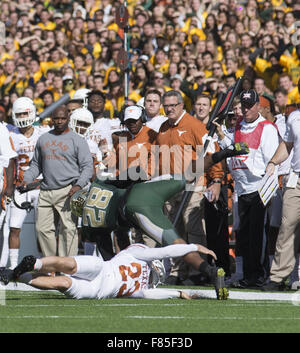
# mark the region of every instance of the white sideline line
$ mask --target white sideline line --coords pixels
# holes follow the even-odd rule
[[[242,317],[233,316],[225,317],[206,317],[208,316],[202,317],[196,317],[176,316],[141,316],[135,315],[137,316],[127,316],[124,318],[141,319],[179,319],[200,320],[250,320],[300,320],[300,317],[292,317],[294,318],[288,317],[258,317],[260,318],[254,317],[246,317],[248,318]]]
[[[236,291],[237,290],[231,291],[229,290],[229,299],[246,300],[255,300],[259,301],[263,300],[288,301],[293,301],[297,292],[272,293],[268,292],[258,292]],[[0,284],[0,289],[7,290],[14,290],[31,292],[32,291],[41,291],[22,283],[18,283],[17,286],[13,283],[10,283],[6,286],[1,286]],[[202,298],[215,299],[216,295],[214,290],[196,290],[185,288],[180,289],[192,293],[197,292]],[[49,293],[54,292],[64,295],[56,291],[50,290],[49,289]],[[300,300],[300,294],[298,300]],[[136,305],[141,305],[140,303]]]
[[[219,320],[217,321],[224,320],[251,320],[256,321],[261,320],[259,321],[268,320],[289,320],[287,321],[296,320],[300,320],[300,317],[250,317],[244,318],[246,317],[230,316],[223,317],[215,316],[211,317],[205,316],[201,317],[179,316],[157,316],[136,315],[132,316],[125,316],[122,318],[129,319],[167,319],[200,320]],[[93,316],[89,316],[59,315],[20,315],[16,316],[0,316],[0,320],[7,319],[5,320],[34,319],[102,319],[107,317],[105,316],[101,316],[97,315]]]

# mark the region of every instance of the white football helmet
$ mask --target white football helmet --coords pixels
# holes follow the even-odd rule
[[[93,116],[91,112],[88,109],[84,108],[78,108],[73,111],[70,117],[70,128],[75,132],[81,136],[86,137],[90,134],[91,127],[94,122]],[[80,123],[84,123],[85,124],[80,124]]]
[[[30,98],[26,97],[20,97],[13,103],[12,112],[12,118],[15,126],[19,127],[17,128],[22,128],[30,126],[37,120],[36,117],[36,108],[33,102]],[[16,115],[22,113],[27,113],[27,116],[21,118],[17,117],[18,116]]]
[[[152,279],[149,284],[149,287],[154,288],[155,288],[160,284],[164,284],[166,277],[166,271],[163,262],[157,259],[155,260],[153,260],[151,264],[151,275]]]
[[[91,90],[86,88],[82,88],[77,90],[76,90],[72,98],[74,100],[78,100],[82,101],[82,106],[87,109],[88,105],[88,93],[92,91]]]

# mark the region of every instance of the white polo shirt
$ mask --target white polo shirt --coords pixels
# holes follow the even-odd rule
[[[286,132],[284,136],[284,141],[288,142],[293,143],[294,154],[293,155],[291,162],[291,167],[293,171],[299,173],[300,171],[300,109],[298,109],[290,114],[287,121],[287,127]]]

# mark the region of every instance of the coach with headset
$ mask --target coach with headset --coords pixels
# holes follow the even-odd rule
[[[206,189],[206,180],[201,166],[200,159],[197,153],[201,151],[208,133],[204,124],[185,110],[184,102],[180,92],[174,90],[170,90],[163,95],[162,102],[165,113],[168,119],[162,124],[156,139],[156,144],[160,147],[159,160],[159,174],[174,174],[184,176],[186,180],[191,181],[196,174],[198,179],[190,200],[183,211],[176,227],[179,233],[189,244],[195,242],[206,246],[206,234],[203,209],[200,205],[203,200]],[[183,262],[180,263],[176,260],[171,270],[171,274],[167,280],[168,284],[180,284],[180,280],[184,284],[200,284],[199,274],[192,269],[186,268]],[[179,193],[172,198],[166,205],[170,218],[174,219],[182,199],[183,194]],[[216,163],[207,173],[212,181],[219,184],[224,175],[221,163]],[[170,158],[168,164],[166,154],[170,152]],[[216,152],[210,147],[208,153]]]

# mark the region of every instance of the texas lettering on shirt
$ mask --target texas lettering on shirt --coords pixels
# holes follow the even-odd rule
[[[50,160],[50,159],[55,160],[53,159],[60,160],[66,160],[66,158],[64,155],[60,155],[60,152],[64,152],[68,150],[69,148],[67,145],[60,141],[58,144],[55,140],[52,140],[50,144],[50,142],[47,142],[43,145],[41,147],[44,152],[45,153],[44,158]]]

